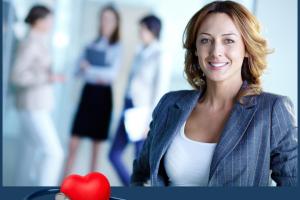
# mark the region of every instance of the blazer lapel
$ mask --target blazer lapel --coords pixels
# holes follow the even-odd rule
[[[237,102],[234,106],[222,132],[220,140],[216,147],[212,160],[210,169],[209,180],[211,179],[215,172],[218,165],[221,161],[223,159],[231,152],[240,141],[247,129],[257,109],[256,102],[256,96],[252,96],[248,97],[244,97],[245,101],[244,105]]]
[[[172,106],[169,107],[168,112],[166,119],[166,123],[163,129],[157,134],[156,135],[157,139],[153,139],[156,141],[154,150],[158,150],[153,154],[158,156],[153,159],[155,159],[154,164],[155,162],[155,171],[157,171],[158,170],[161,159],[165,153],[171,142],[175,136],[178,131],[179,131],[185,120],[186,120],[197,103],[202,93],[198,91],[194,91],[183,97],[177,102]]]

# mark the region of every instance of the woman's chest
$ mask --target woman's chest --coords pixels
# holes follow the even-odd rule
[[[213,112],[209,112],[201,111],[203,112],[193,111],[191,114],[188,118],[185,127],[184,131],[186,136],[191,139],[197,141],[211,143],[216,143],[218,142],[222,132],[230,113],[230,111],[224,110],[225,111]]]

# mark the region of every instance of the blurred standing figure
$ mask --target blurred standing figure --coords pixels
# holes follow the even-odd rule
[[[69,147],[69,156],[68,156],[64,175],[68,175],[74,163],[76,152],[79,146],[80,138],[85,137],[92,139],[92,159],[90,169],[90,171],[96,171],[98,153],[100,142],[106,140],[108,136],[109,127],[112,109],[112,90],[111,86],[119,70],[121,59],[121,46],[119,42],[119,33],[120,19],[119,14],[115,8],[111,6],[105,6],[100,13],[100,29],[98,38],[86,47],[80,60],[80,65],[77,74],[85,79],[85,83],[77,112],[74,121],[72,131],[72,135]]]
[[[126,119],[125,114],[128,109],[135,108],[145,108],[150,112],[142,113],[140,115],[147,115],[147,119],[151,120],[151,111],[155,104],[158,97],[158,88],[160,87],[158,79],[159,75],[160,61],[161,54],[160,50],[159,39],[161,27],[161,22],[159,18],[153,15],[148,15],[140,20],[140,36],[142,44],[139,48],[133,62],[132,68],[126,93],[123,112],[120,120],[115,139],[114,140],[110,152],[109,157],[123,184],[123,185],[128,186],[130,182],[130,176],[124,164],[123,164],[121,156],[129,142],[128,132],[125,127],[125,123]],[[144,138],[134,142],[135,146],[135,156],[137,156],[142,148],[144,139],[148,130],[147,125],[150,123],[146,123],[144,132],[145,132]],[[137,118],[135,123],[140,123]],[[137,116],[143,118],[145,116]]]
[[[63,151],[55,127],[51,118],[51,112],[54,106],[53,83],[63,81],[65,77],[53,74],[51,69],[52,63],[49,46],[47,39],[48,33],[50,33],[52,26],[52,16],[51,11],[46,7],[41,5],[37,5],[32,7],[24,21],[30,26],[29,34],[21,44],[17,56],[12,72],[12,81],[17,88],[17,106],[20,112],[20,117],[23,128],[21,135],[22,148],[20,154],[17,185],[27,186],[31,185],[40,186],[53,186],[58,184],[58,180],[63,161]]]

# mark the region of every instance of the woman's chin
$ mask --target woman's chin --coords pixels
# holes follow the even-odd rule
[[[223,75],[220,75],[216,76],[208,76],[206,77],[209,82],[216,83],[226,81],[227,77]]]

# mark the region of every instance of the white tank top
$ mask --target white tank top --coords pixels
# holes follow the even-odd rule
[[[185,122],[179,132],[175,137],[167,151],[165,156],[164,165],[167,175],[168,175],[171,186],[207,186],[208,182],[211,161],[215,149],[216,143],[206,143],[192,140],[186,137],[184,132]]]

